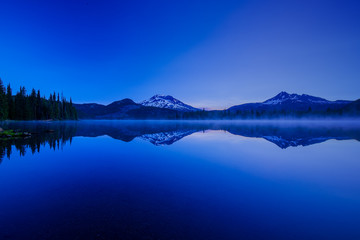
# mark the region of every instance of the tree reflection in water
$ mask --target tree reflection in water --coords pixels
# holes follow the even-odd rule
[[[33,153],[40,152],[41,147],[47,146],[54,150],[61,149],[67,142],[72,143],[72,138],[77,136],[90,137],[96,137],[106,135],[118,140],[129,142],[138,137],[155,145],[171,145],[187,136],[197,132],[204,132],[206,135],[206,130],[219,130],[228,132],[234,135],[253,138],[262,138],[277,145],[280,148],[285,149],[289,147],[306,146],[326,141],[330,139],[342,140],[353,139],[360,141],[360,124],[355,122],[257,122],[217,121],[111,121],[70,121],[48,122],[33,122],[35,121],[23,122],[12,121],[4,122],[1,126],[5,129],[18,129],[32,133],[31,137],[26,138],[8,139],[0,139],[0,162],[6,155],[9,159],[14,151],[19,152],[21,157],[29,150]]]

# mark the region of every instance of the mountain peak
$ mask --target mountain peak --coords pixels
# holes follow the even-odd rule
[[[174,100],[178,100],[176,99],[170,95],[158,94],[157,94],[153,96],[149,99],[163,99]]]
[[[160,94],[154,94],[156,95],[152,96],[152,98],[161,97],[172,97],[170,95]]]
[[[126,98],[118,101],[116,101],[114,102],[108,105],[108,106],[113,105],[132,105],[136,104],[132,99]]]
[[[290,94],[284,91],[282,91],[274,97],[267,100],[262,103],[265,104],[280,104],[299,103],[313,103],[322,104],[329,103],[329,101],[325,99],[305,94],[300,95],[298,94]]]
[[[287,91],[282,91],[274,97],[270,99],[284,99],[289,98],[290,95],[293,95],[286,92]]]
[[[149,106],[153,107],[164,108],[182,111],[197,111],[198,109],[186,104],[175,98],[169,95],[163,95],[157,94],[153,96],[150,99],[142,101],[140,104],[144,106]]]

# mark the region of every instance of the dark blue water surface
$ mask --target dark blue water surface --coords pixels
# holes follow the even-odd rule
[[[1,127],[5,129],[22,129],[33,133],[31,138],[0,141],[0,239],[360,239],[360,124],[355,122],[236,122],[216,121],[212,122],[120,121],[80,121],[76,122],[2,122]]]

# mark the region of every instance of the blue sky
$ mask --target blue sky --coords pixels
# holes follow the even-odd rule
[[[10,82],[16,90],[21,84],[28,88],[41,89],[46,96],[55,90],[72,97],[75,103],[92,102],[107,103],[127,97],[140,101],[158,93],[171,95],[193,106],[220,109],[245,102],[265,100],[284,90],[293,93],[305,93],[331,99],[347,99],[352,100],[360,98],[360,3],[356,1],[230,1],[198,0],[186,1],[102,1],[81,0],[48,1],[42,0],[26,1],[18,0],[8,1],[0,0],[1,7],[0,22],[0,76],[6,84]]]

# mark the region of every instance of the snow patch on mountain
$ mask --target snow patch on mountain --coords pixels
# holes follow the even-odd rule
[[[181,111],[197,111],[198,109],[186,104],[175,98],[169,95],[160,95],[158,94],[145,101],[140,102],[141,105],[146,106],[154,107],[171,109]]]

